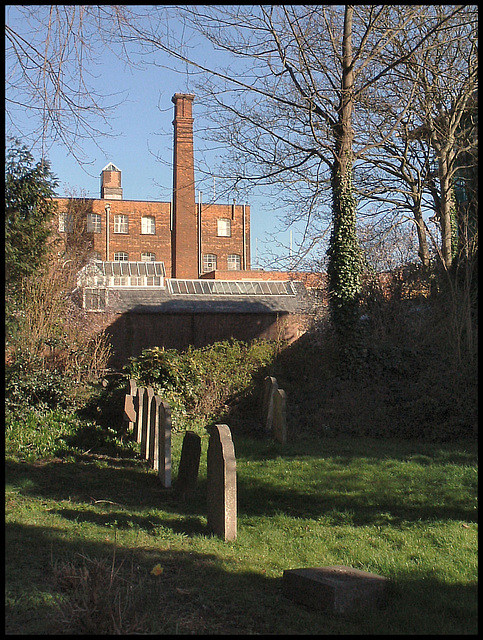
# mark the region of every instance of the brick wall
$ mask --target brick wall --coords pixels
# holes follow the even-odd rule
[[[101,215],[101,232],[89,234],[93,243],[92,250],[99,253],[103,261],[113,260],[116,252],[127,252],[130,261],[141,261],[141,253],[154,252],[157,261],[164,261],[167,277],[174,277],[172,270],[172,255],[170,223],[170,203],[142,201],[95,199],[90,199],[85,202],[91,212]],[[202,205],[201,254],[216,254],[218,265],[226,268],[229,254],[240,254],[242,265],[244,252],[243,241],[243,226],[245,226],[245,252],[247,265],[250,266],[250,208],[245,206],[245,225],[243,225],[243,207],[237,204],[233,213],[233,205]],[[190,270],[196,264],[196,274],[189,270],[189,275],[179,275],[185,272],[181,270],[176,277],[198,278],[198,257],[197,242],[192,246],[186,246],[183,254],[179,255],[179,260],[188,260]],[[119,214],[128,216],[128,234],[114,233],[114,217]],[[155,217],[155,235],[141,234],[141,220],[143,216]],[[218,219],[231,219],[231,237],[218,237],[217,232]],[[109,257],[106,252],[106,215],[105,206],[110,203],[109,224]],[[69,200],[65,198],[55,198],[60,212],[68,209]],[[178,241],[188,242],[190,237],[180,233]],[[233,279],[239,279],[237,275],[240,271],[228,271]]]
[[[115,368],[120,368],[126,363],[129,357],[135,357],[141,354],[142,350],[156,346],[181,350],[191,345],[197,348],[209,345],[217,341],[228,339],[232,337],[240,340],[249,341],[255,338],[262,338],[274,340],[286,340],[290,343],[298,339],[306,331],[307,321],[306,316],[269,314],[204,314],[182,313],[173,314],[163,313],[126,313],[116,315],[107,330],[113,349],[113,355],[109,365]]]
[[[250,269],[250,206],[234,205],[211,204],[201,206],[201,252],[202,256],[206,254],[216,255],[217,261],[217,270],[228,271],[228,256],[232,254],[240,256],[241,270]],[[228,220],[230,225],[230,236],[218,236],[218,220]],[[245,245],[242,239],[245,232]],[[238,273],[232,271],[228,273]]]
[[[170,203],[126,200],[122,200],[121,173],[112,163],[101,172],[101,199],[89,199],[92,213],[101,215],[101,232],[90,234],[93,252],[97,252],[103,261],[111,261],[118,252],[127,253],[129,261],[140,261],[142,253],[154,253],[156,261],[164,261],[167,277],[195,279],[203,272],[203,254],[216,255],[218,269],[227,270],[229,255],[239,255],[241,269],[250,269],[250,209],[248,205],[201,204],[201,229],[199,229],[199,205],[195,198],[193,129],[192,107],[194,98],[192,94],[176,93],[171,100],[174,104],[173,185],[173,199],[172,212]],[[114,233],[114,217],[119,214],[128,216],[129,230],[127,234]],[[142,216],[154,216],[156,231],[155,235],[141,234],[141,220]],[[229,237],[218,235],[218,219],[230,220],[231,232]],[[110,203],[109,224],[109,249],[107,250],[105,206]],[[56,197],[60,212],[67,209],[69,200]]]
[[[128,254],[129,261],[141,261],[141,253],[154,253],[157,261],[164,261],[167,275],[171,273],[171,243],[170,220],[170,203],[140,201],[93,199],[89,201],[91,212],[101,215],[101,232],[89,234],[93,243],[92,250],[99,253],[103,261],[113,261],[115,252],[124,252]],[[128,234],[114,233],[114,217],[119,214],[128,216]],[[141,220],[143,216],[155,217],[155,235],[141,234]],[[107,255],[106,224],[106,215],[105,206],[108,202],[110,204],[109,223],[109,255]],[[68,206],[68,199],[56,198],[59,206],[59,212],[67,210]]]

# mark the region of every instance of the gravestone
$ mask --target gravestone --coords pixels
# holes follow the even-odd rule
[[[201,452],[201,439],[199,435],[192,431],[187,431],[184,437],[182,447],[180,460],[176,485],[176,491],[182,499],[187,498],[194,491],[197,482]]]
[[[149,444],[148,440],[149,436],[150,419],[152,398],[154,397],[154,391],[152,387],[148,387],[144,390],[143,399],[143,404],[141,432],[141,437],[140,441],[141,445],[141,456],[147,459],[149,448]]]
[[[162,399],[160,396],[154,395],[151,401],[150,421],[149,430],[149,435],[147,439],[148,445],[146,453],[146,458],[156,471],[159,469],[158,443],[160,424],[160,406]]]
[[[207,517],[209,530],[219,537],[226,541],[236,540],[237,526],[237,497],[236,474],[236,462],[234,448],[230,430],[226,424],[213,426],[210,436],[207,457]]]
[[[262,422],[264,427],[267,432],[271,433],[273,416],[273,398],[275,390],[278,389],[277,379],[271,376],[267,376],[264,380],[263,396],[262,401]]]
[[[381,606],[385,604],[387,595],[388,578],[345,566],[327,566],[329,567],[293,569],[283,571],[282,587],[284,595],[290,599],[314,609],[339,614],[349,613]]]
[[[125,397],[124,410],[124,419],[128,424],[128,430],[133,431],[135,426],[136,418],[136,413],[133,400],[133,396],[127,393]]]
[[[129,379],[128,385],[128,389],[127,393],[132,396],[136,396],[137,390],[138,389],[136,381],[133,379]]]
[[[136,442],[141,442],[142,429],[143,415],[144,399],[145,389],[142,387],[138,387],[136,395],[134,401],[134,408],[136,412],[135,434]]]
[[[154,463],[155,467],[158,471],[158,476],[165,488],[171,487],[171,431],[172,427],[171,412],[169,404],[164,401],[159,402],[158,416],[159,414],[157,434],[158,433],[157,441],[155,444],[155,454]]]
[[[286,444],[287,438],[286,411],[286,394],[284,390],[276,388],[273,394],[273,408],[272,431],[273,438],[281,444]]]

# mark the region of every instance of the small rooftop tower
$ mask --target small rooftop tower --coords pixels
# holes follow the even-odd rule
[[[100,195],[101,199],[122,200],[121,175],[121,170],[112,163],[110,163],[101,171],[101,184]]]

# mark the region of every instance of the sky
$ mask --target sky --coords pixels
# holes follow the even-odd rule
[[[120,101],[109,120],[112,135],[94,140],[82,140],[82,150],[87,164],[81,165],[66,148],[55,142],[50,149],[48,155],[52,171],[58,180],[57,196],[82,195],[94,198],[100,198],[100,175],[103,168],[111,161],[122,171],[123,199],[128,200],[153,200],[170,201],[172,186],[173,127],[174,106],[170,99],[177,92],[192,92],[187,75],[160,67],[148,66],[144,68],[130,69],[110,51],[98,59],[95,70],[96,77],[90,77],[90,85],[106,94],[119,94],[113,101]],[[247,202],[251,209],[251,244],[252,268],[262,267],[270,268],[269,257],[271,253],[288,256],[290,243],[296,244],[298,231],[296,227],[290,232],[286,230],[277,232],[279,221],[265,198],[254,191]],[[213,181],[204,179],[202,202],[212,201],[224,203],[233,201],[233,193],[228,199],[216,177]],[[204,125],[197,116],[196,95],[193,107],[195,160],[201,156],[202,141],[196,130]],[[195,171],[195,180],[197,184],[197,199],[202,177]],[[9,6],[7,15],[11,18],[16,7]],[[28,121],[29,115],[27,111],[24,116]]]

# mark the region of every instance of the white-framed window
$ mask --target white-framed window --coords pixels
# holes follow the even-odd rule
[[[154,216],[143,216],[141,219],[141,234],[144,234],[155,235],[155,220]]]
[[[204,254],[203,257],[203,269],[204,273],[216,270],[217,266],[217,256],[214,254]]]
[[[128,216],[126,215],[115,215],[114,218],[114,233],[118,233],[127,234],[128,232]]]
[[[84,309],[91,311],[104,311],[106,307],[107,303],[107,290],[104,288],[86,288],[84,291]]]
[[[146,253],[141,253],[141,261],[144,262],[152,262],[156,261],[156,256],[154,253],[148,252],[144,252]]]
[[[59,232],[69,233],[73,233],[73,215],[66,212],[60,212],[59,217],[59,226],[58,228]]]
[[[237,270],[241,270],[241,256],[237,254],[230,254],[227,258],[227,269],[236,271]]]
[[[127,261],[129,260],[128,255],[126,252],[116,252],[114,255],[114,261]]]
[[[231,220],[227,218],[222,218],[224,219],[218,219],[217,222],[217,234],[218,236],[229,237],[231,236]]]
[[[87,216],[87,233],[101,233],[101,215],[94,213],[89,213]]]

